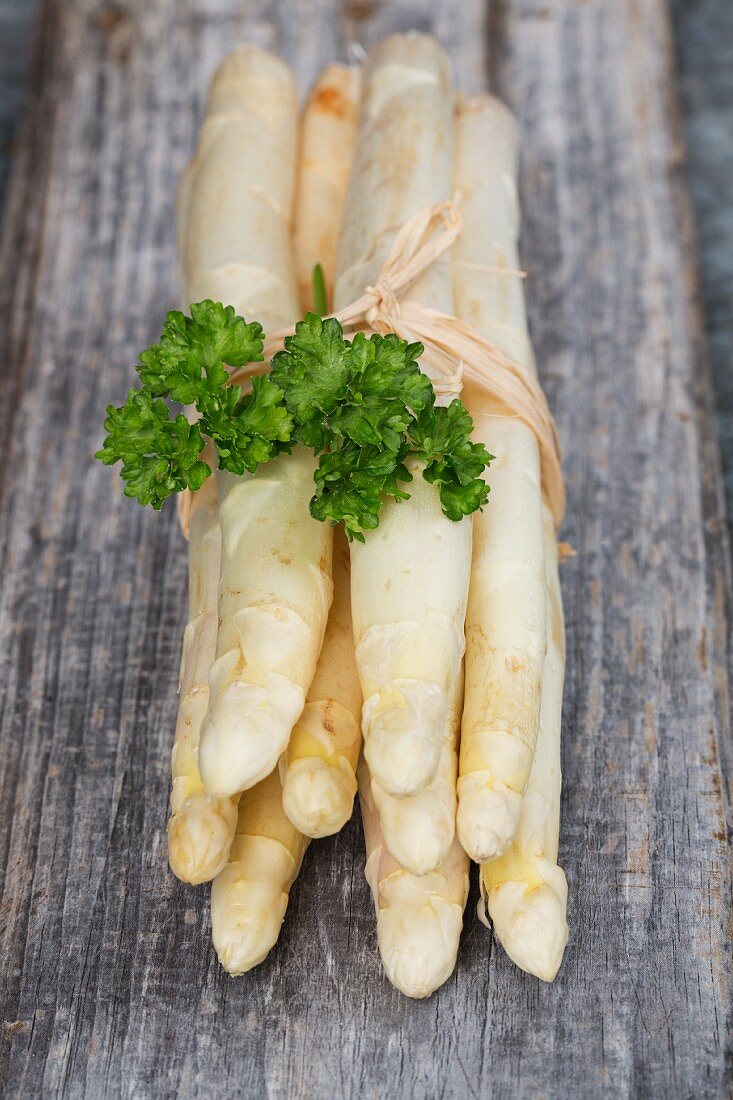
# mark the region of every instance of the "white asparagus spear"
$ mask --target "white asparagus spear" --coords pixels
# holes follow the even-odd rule
[[[309,835],[325,835],[338,829],[351,814],[356,786],[355,771],[360,745],[359,715],[361,696],[355,664],[349,608],[348,546],[342,532],[338,532],[336,555],[336,594],[306,707],[293,733],[286,758],[280,763],[286,780],[282,786],[278,769],[241,796],[235,837],[226,867],[213,883],[211,904],[213,941],[223,967],[233,974],[241,974],[261,962],[276,942],[287,906],[289,890],[298,873]],[[308,829],[300,828],[301,819]]]
[[[344,531],[340,527],[335,534],[333,567],[334,597],[316,670],[303,714],[296,723],[286,752],[281,761],[284,809],[291,822],[302,832],[311,837],[322,837],[337,832],[350,818],[357,787],[356,769],[361,747],[360,715],[362,698],[355,658],[351,616],[349,550]]]
[[[305,107],[302,121],[295,221],[294,241],[299,293],[303,314],[314,307],[312,279],[314,267],[319,263],[322,267],[328,300],[332,298],[337,246],[342,212],[347,189],[356,133],[360,75],[359,67],[334,64],[324,69],[318,78]]]
[[[255,477],[218,472],[222,541],[217,656],[210,673],[211,702],[201,732],[199,764],[207,793],[227,797],[253,785],[273,769],[303,708],[321,645],[331,596],[331,528],[310,518],[308,507],[315,461],[303,447],[270,462]],[[197,153],[185,185],[188,218],[181,251],[191,300],[208,296],[234,306],[247,319],[260,321],[269,333],[295,321],[299,313],[290,236],[296,145],[296,94],[291,72],[281,60],[250,45],[232,52],[214,77]]]
[[[485,443],[495,458],[491,466],[491,498],[485,511],[475,516],[473,560],[466,624],[466,680],[459,769],[457,831],[465,850],[477,862],[496,857],[507,849],[516,830],[538,733],[543,662],[546,648],[546,610],[539,453],[534,433],[520,421],[505,416],[494,402],[467,386],[463,395],[475,424],[474,438]],[[463,231],[454,250],[454,284],[457,315],[501,347],[529,372],[536,370],[527,331],[522,283],[516,275],[479,269],[481,264],[516,269],[519,214],[516,187],[516,126],[508,110],[492,97],[477,97],[460,105],[457,118],[456,186],[462,195]]]
[[[228,54],[213,77],[195,156],[182,182],[179,203],[179,235],[185,283],[191,302],[209,297],[232,305],[249,320],[258,320],[273,330],[291,324],[297,317],[296,292],[290,238],[291,213],[293,204],[297,134],[297,105],[295,85],[290,69],[282,60],[254,46],[245,45]]]
[[[290,888],[296,877],[309,841],[289,821],[282,808],[282,793],[278,769],[242,795],[239,804],[237,828],[226,867],[213,881],[211,896],[212,939],[222,966],[232,975],[240,975],[262,962],[277,940],[287,907]]]
[[[497,935],[512,959],[524,969],[548,981],[556,975],[568,936],[566,920],[567,883],[557,863],[560,805],[560,744],[564,654],[564,627],[557,564],[557,546],[550,509],[543,505],[543,564],[545,571],[547,645],[542,674],[538,741],[514,839],[505,855],[482,865],[482,885]],[[458,185],[464,192],[464,235],[477,246],[468,261],[517,266],[518,205],[516,195],[516,139],[514,122],[504,106],[494,99],[480,98],[465,104],[459,115],[459,146],[469,158],[472,150],[484,153],[471,174],[459,157]],[[462,317],[475,325],[529,370],[534,372],[534,360],[528,338],[521,283],[509,276],[488,273],[469,275],[471,269],[456,267],[456,299]],[[475,557],[475,572],[488,559]],[[482,532],[477,522],[476,536]]]
[[[201,726],[208,704],[209,693],[208,676],[215,656],[218,619],[217,603],[221,539],[215,478],[211,477],[193,498],[189,527],[189,620],[184,635],[180,682],[180,701],[172,759],[171,817],[168,824],[169,861],[173,872],[183,881],[196,884],[212,879],[225,865],[236,826],[237,810],[232,799],[206,795],[198,764],[198,751]]]
[[[216,481],[211,477],[191,500],[189,559],[190,620],[185,633],[181,675],[181,699],[173,757],[173,783],[169,829],[169,859],[173,870],[182,880],[196,883],[212,879],[224,866],[237,821],[236,805],[228,798],[205,794],[198,763],[200,735],[209,700],[209,675],[216,653],[221,542]],[[230,177],[229,141],[239,148],[252,137],[252,120],[244,114],[237,87],[244,80],[260,90],[266,94],[265,110],[274,136],[288,137],[290,109],[287,95],[280,95],[266,84],[267,62],[257,50],[243,49],[226,59],[214,81],[200,138],[198,155],[180,180],[177,210],[179,248],[186,281],[185,304],[203,296],[239,304],[246,283],[249,252],[244,249],[231,263],[216,265],[226,244],[227,225],[220,220],[223,212],[244,238],[247,229],[241,225],[241,203],[228,191],[229,204],[225,210],[208,202],[206,194]],[[288,202],[292,185],[286,173],[279,173],[276,187],[271,196],[277,208]],[[269,140],[270,165],[277,156],[277,141]],[[262,272],[258,276],[266,297],[272,290]]]
[[[359,768],[359,792],[367,855],[365,873],[373,894],[376,912],[379,949],[387,977],[403,993],[412,998],[426,998],[448,979],[455,966],[469,884],[469,860],[456,839],[440,866],[428,875],[416,876],[403,869],[388,852],[382,837],[377,810],[372,798],[370,780],[366,764],[362,758]]]
[[[228,798],[205,794],[198,763],[200,734],[209,699],[209,676],[216,652],[221,541],[216,482],[212,477],[192,499],[190,522],[189,563],[190,620],[184,639],[181,679],[181,700],[173,758],[172,818],[169,824],[169,858],[174,872],[186,881],[203,882],[213,877],[224,865],[237,822],[236,805]],[[207,296],[239,304],[248,269],[241,258],[250,254],[244,251],[231,264],[216,264],[226,246],[226,225],[221,222],[222,212],[244,234],[240,221],[241,203],[228,191],[228,208],[213,207],[206,195],[229,178],[228,141],[240,147],[252,137],[251,120],[243,113],[236,85],[246,79],[263,89],[267,65],[259,51],[244,49],[226,59],[212,84],[207,115],[202,127],[198,155],[181,178],[177,207],[178,241],[186,285],[186,302]],[[269,91],[267,106],[274,136],[288,134],[288,98]],[[280,177],[273,201],[282,205],[292,188],[285,175]],[[270,161],[277,155],[270,141]]]
[[[560,818],[561,776],[560,741],[565,655],[564,623],[558,569],[558,553],[553,523],[548,511],[544,524],[547,586],[548,644],[544,665],[539,736],[529,781],[523,798],[519,825],[511,846],[501,858],[481,865],[482,900],[479,904],[479,916],[486,905],[497,936],[510,957],[520,968],[550,983],[556,976],[568,938],[566,914],[568,889],[564,873],[557,863]]]
[[[383,504],[379,527],[368,534],[364,544],[352,543],[352,608],[359,671],[364,695],[363,724],[366,757],[373,779],[388,793],[399,797],[419,792],[437,772],[452,689],[458,677],[464,648],[463,632],[471,552],[471,521],[452,523],[443,515],[437,490],[423,480],[419,464],[413,462],[409,502]],[[368,284],[374,283],[398,229],[406,219],[429,204],[449,197],[452,184],[452,93],[447,58],[432,38],[413,33],[388,38],[373,51],[364,67],[360,124],[337,261],[335,308],[341,308],[359,296]],[[450,273],[445,261],[433,265],[410,290],[410,297],[450,312],[452,308]]]
[[[351,816],[357,783],[355,772],[361,746],[360,712],[362,697],[355,660],[351,612],[349,548],[342,529],[335,531],[333,570],[334,597],[315,674],[303,713],[297,722],[280,763],[285,813],[299,830],[311,837],[321,837],[338,831]],[[332,64],[320,74],[305,108],[302,122],[300,167],[298,176],[295,233],[296,259],[303,312],[312,307],[312,266],[321,263],[329,295],[332,288],[336,248],[355,139],[359,78],[358,69]]]

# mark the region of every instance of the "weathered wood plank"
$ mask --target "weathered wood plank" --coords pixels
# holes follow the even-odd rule
[[[31,27],[35,15],[36,5],[25,0],[4,0],[0,5],[0,210],[3,202],[12,146],[12,140],[18,118],[20,114],[26,86],[26,75]]]
[[[680,0],[671,0],[679,71],[679,84],[685,122],[690,182],[695,214],[701,273],[701,292],[709,354],[713,375],[717,421],[724,466],[729,534],[733,515],[733,372],[729,369],[733,358],[733,192],[729,185],[733,170],[733,70],[729,64],[730,44],[733,40],[733,6],[726,0],[698,0],[693,4]]]
[[[480,3],[312,3],[236,4],[227,0],[97,3],[92,0],[46,0],[34,74],[34,106],[19,145],[6,213],[0,270],[3,390],[0,544],[0,753],[0,866],[5,867],[0,928],[4,1036],[0,1050],[0,1077],[8,1096],[387,1096],[717,1097],[724,1094],[725,1016],[731,1004],[725,926],[729,885],[725,846],[724,746],[729,733],[730,581],[707,369],[702,358],[692,247],[675,102],[670,94],[670,44],[663,0],[520,0],[491,6],[492,81],[518,111],[524,136],[522,187],[531,320],[544,378],[565,439],[570,502],[567,533],[580,555],[563,569],[569,631],[562,854],[571,885],[572,938],[564,968],[552,988],[517,972],[469,911],[456,975],[429,1003],[407,1003],[380,973],[358,823],[309,852],[278,949],[256,973],[234,982],[219,971],[210,950],[206,893],[177,884],[166,871],[164,829],[178,653],[184,615],[185,553],[172,516],[155,517],[122,500],[107,471],[90,463],[104,404],[123,395],[135,351],[151,337],[177,292],[171,211],[176,177],[189,153],[207,79],[225,48],[245,34],[285,52],[305,83],[324,58],[406,24],[436,29],[455,53],[464,87],[480,83],[485,50]]]

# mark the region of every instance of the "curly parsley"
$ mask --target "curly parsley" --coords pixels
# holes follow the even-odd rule
[[[191,306],[190,317],[178,311],[169,312],[159,342],[141,354],[137,370],[143,388],[130,390],[124,406],[107,408],[105,443],[96,457],[109,466],[121,461],[126,495],[159,509],[168,496],[185,488],[197,490],[212,471],[201,456],[208,439],[215,445],[219,466],[234,473],[249,472],[300,442],[319,456],[311,514],[320,521],[344,522],[348,537],[363,540],[365,531],[376,528],[383,499],[408,500],[404,486],[412,480],[407,459],[418,459],[425,479],[437,487],[445,515],[456,521],[484,506],[490,490],[481,477],[491,458],[484,445],[471,442],[472,419],[460,400],[437,407],[431,383],[417,365],[423,348],[390,334],[344,338],[340,322],[308,313],[272,360],[271,374],[253,377],[251,392],[245,393],[230,379],[230,369],[263,359],[263,331],[259,324],[246,322],[229,307],[208,300]],[[192,424],[181,413],[173,417],[167,401],[194,406],[200,418]]]

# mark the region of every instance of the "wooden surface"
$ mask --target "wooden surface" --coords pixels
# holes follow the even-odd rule
[[[36,0],[0,0],[0,213],[2,208],[12,151],[13,139],[23,108],[26,88],[31,32],[36,12]]]
[[[690,182],[696,222],[701,274],[701,295],[710,363],[712,368],[716,413],[723,462],[730,541],[733,515],[733,186],[733,66],[729,63],[733,39],[733,2],[725,0],[671,0],[678,64]]]
[[[698,315],[695,266],[667,14],[663,0],[525,0],[493,4],[485,27],[481,0],[352,4],[232,2],[45,0],[33,71],[33,105],[14,157],[0,261],[0,338],[3,342],[0,495],[0,866],[5,868],[0,915],[1,1077],[5,1096],[140,1097],[718,1097],[725,1096],[726,1019],[731,1003],[728,937],[730,874],[725,845],[730,755],[729,652],[731,595],[722,489]],[[110,472],[92,463],[105,403],[122,399],[136,351],[153,338],[177,288],[171,212],[176,177],[190,151],[207,79],[227,46],[246,35],[284,51],[305,85],[321,60],[407,24],[437,31],[459,62],[462,86],[479,87],[490,41],[491,83],[519,113],[523,135],[524,258],[532,328],[544,381],[565,442],[569,511],[564,533],[580,553],[563,568],[569,643],[565,722],[562,858],[570,883],[571,940],[560,976],[550,988],[518,972],[474,916],[472,895],[456,974],[435,997],[416,1005],[393,991],[380,972],[358,824],[309,850],[278,949],[254,974],[236,981],[221,974],[210,949],[206,892],[180,886],[166,870],[164,829],[178,657],[184,614],[185,553],[171,510],[159,518],[124,500]]]

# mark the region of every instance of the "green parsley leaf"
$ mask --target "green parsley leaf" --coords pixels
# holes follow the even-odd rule
[[[290,448],[292,419],[282,402],[283,392],[267,377],[253,379],[252,392],[244,397],[240,388],[230,383],[229,368],[263,360],[263,332],[259,323],[246,323],[232,307],[206,300],[191,306],[190,317],[179,311],[168,312],[159,343],[142,352],[137,370],[144,388],[130,391],[124,407],[108,407],[105,425],[108,435],[97,457],[108,465],[121,461],[126,494],[159,509],[167,496],[186,488],[197,490],[211,471],[201,457],[207,437],[216,443],[220,466],[240,474]],[[165,399],[196,407],[201,418],[192,426],[182,414],[172,418]]]
[[[430,483],[438,485],[444,512],[452,520],[459,520],[484,506],[488,499],[489,488],[480,476],[493,458],[482,443],[473,443],[470,438],[473,426],[471,418],[462,402],[456,398],[449,406],[435,406],[424,410],[418,418],[411,433],[411,442],[415,452],[426,462],[422,477]]]
[[[207,464],[199,458],[205,444],[198,425],[189,423],[182,414],[171,421],[167,405],[144,390],[129,391],[126,403],[120,409],[109,405],[104,426],[108,434],[103,447],[94,456],[109,466],[122,461],[121,475],[125,483],[125,495],[135,498],[143,505],[150,504],[158,511],[169,494],[186,489],[197,490],[211,472]]]
[[[298,438],[308,446],[321,449],[327,436],[322,419],[333,411],[346,394],[349,371],[348,349],[340,323],[333,318],[323,320],[314,313],[308,313],[304,320],[295,325],[295,334],[284,340],[284,350],[275,355],[272,362],[271,377],[283,390],[287,407],[298,426]]]
[[[230,307],[207,300],[191,306],[191,317],[179,311],[172,311],[167,314],[160,341],[141,354],[137,370],[143,385],[156,396],[167,397],[182,404],[194,404],[201,412],[230,380],[224,364],[233,367],[263,360],[263,328],[257,323],[248,324]]]
[[[361,333],[356,333],[348,352],[350,381],[346,397],[329,420],[333,434],[349,439],[361,446],[381,446],[388,450],[398,450],[404,441],[404,434],[416,414],[435,400],[430,380],[418,369],[417,358],[423,350],[420,344],[409,345],[393,334],[385,336],[373,335],[368,339]]]
[[[458,521],[478,510],[482,510],[488,500],[489,488],[482,479],[476,479],[465,485],[460,485],[454,481],[448,481],[441,483],[439,489],[442,508],[447,518],[453,521]],[[430,477],[425,480],[432,481]]]
[[[289,450],[293,423],[292,417],[282,402],[284,392],[267,376],[254,376],[252,380],[252,392],[238,400],[239,390],[232,386],[225,392],[233,394],[222,408],[209,409],[201,418],[201,431],[215,443],[220,466],[234,473],[254,472],[258,466],[284,450]]]
[[[483,445],[471,442],[472,420],[459,399],[446,406],[436,406],[434,389],[417,362],[424,349],[390,334],[345,338],[339,321],[309,312],[273,360],[270,374],[253,377],[247,394],[231,381],[229,368],[263,360],[263,328],[236,315],[233,308],[207,300],[191,306],[190,315],[177,311],[168,313],[159,342],[141,354],[137,369],[143,389],[131,390],[122,408],[108,407],[105,443],[96,456],[108,466],[120,461],[126,494],[158,509],[170,493],[199,487],[211,471],[201,456],[207,439],[214,443],[220,467],[240,476],[299,444],[310,447],[319,458],[310,510],[319,521],[343,522],[349,537],[364,540],[364,532],[376,528],[384,499],[406,500],[414,466],[438,489],[445,516],[456,521],[485,505],[489,491],[481,475],[492,458]],[[200,419],[192,425],[183,415],[172,416],[168,401],[196,406]]]
[[[311,501],[310,510],[314,518],[323,521],[329,520],[334,524],[343,521],[348,538],[364,542],[363,532],[377,527],[383,496],[388,495],[397,500],[406,500],[410,495],[399,488],[399,483],[411,481],[411,475],[404,464],[404,453],[386,451],[376,447],[361,447],[348,442],[343,448],[321,454],[314,478],[317,491]]]

